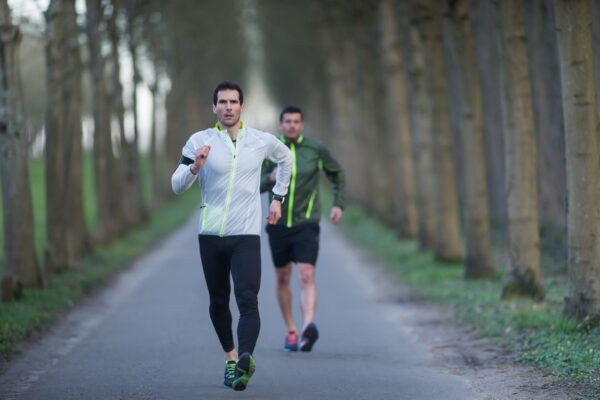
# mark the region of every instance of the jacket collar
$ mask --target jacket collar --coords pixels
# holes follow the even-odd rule
[[[215,125],[215,128],[219,134],[224,135],[229,135],[227,129],[222,129],[222,127],[218,121]],[[237,134],[237,139],[239,139],[245,132],[245,125],[243,121],[240,121],[240,128]]]
[[[303,142],[304,138],[304,137],[301,133],[296,140],[291,140],[283,135],[280,135],[279,137],[281,142],[282,141],[284,144],[288,145],[291,143],[297,144],[301,144]]]

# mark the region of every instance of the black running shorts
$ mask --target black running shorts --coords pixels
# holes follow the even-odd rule
[[[275,266],[277,268],[286,266],[289,262],[316,264],[319,247],[319,238],[320,228],[317,223],[308,223],[289,228],[282,225],[267,225],[266,229],[269,236],[269,240],[272,258]]]

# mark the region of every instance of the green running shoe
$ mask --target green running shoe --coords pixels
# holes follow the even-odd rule
[[[241,355],[238,361],[234,379],[232,383],[232,388],[237,391],[244,391],[250,379],[254,373],[256,369],[256,364],[254,358],[250,354],[246,352]]]
[[[224,385],[228,387],[232,387],[232,383],[235,377],[236,367],[236,361],[230,360],[229,360],[225,362],[224,383]]]

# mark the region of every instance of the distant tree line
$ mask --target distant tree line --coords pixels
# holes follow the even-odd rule
[[[0,162],[4,223],[4,253],[1,292],[3,302],[22,295],[24,288],[43,287],[49,277],[75,266],[77,261],[98,246],[110,242],[148,219],[150,213],[168,199],[170,188],[168,169],[173,168],[186,137],[210,118],[210,91],[220,76],[241,75],[244,67],[242,50],[223,52],[221,39],[241,44],[236,27],[225,30],[214,16],[223,7],[235,7],[227,1],[197,2],[145,0],[85,0],[85,14],[78,15],[75,0],[51,0],[43,14],[44,25],[33,28],[44,41],[45,77],[46,86],[45,121],[43,125],[47,244],[40,260],[35,249],[33,211],[29,181],[29,157],[33,136],[26,128],[19,48],[23,35],[18,22],[14,20],[6,0],[1,0],[0,6]],[[91,99],[90,114],[93,120],[93,176],[97,222],[92,233],[85,220],[82,130],[84,95]],[[151,120],[149,155],[151,200],[149,205],[144,198],[141,166],[139,120]],[[157,136],[157,119],[159,104],[165,97],[168,116],[168,136],[160,143]],[[145,84],[152,96],[152,115],[139,115],[139,88]],[[124,63],[128,64],[131,74],[122,74]],[[84,93],[85,79],[89,79],[89,93]]]
[[[466,279],[495,276],[494,245],[505,248],[507,269],[503,298],[520,296],[543,299],[541,251],[568,265],[568,290],[564,300],[567,315],[598,323],[600,315],[600,288],[598,184],[600,132],[598,98],[600,83],[600,3],[596,0],[502,0],[383,0],[363,1],[258,1],[269,54],[267,78],[278,102],[304,104],[308,110],[308,125],[335,149],[347,169],[349,197],[396,230],[403,237],[418,239],[422,249],[433,251],[439,261],[464,262]]]
[[[14,57],[21,36],[5,1],[0,1],[1,34],[0,75],[0,161],[5,222],[5,261],[2,297],[7,300],[19,285],[40,286],[46,275],[63,271],[98,244],[108,242],[146,219],[156,204],[146,204],[142,195],[138,120],[153,118],[150,158],[153,198],[159,203],[167,199],[168,173],[178,162],[182,144],[190,134],[211,124],[210,94],[217,81],[230,78],[245,85],[249,56],[254,50],[244,36],[243,24],[256,22],[264,38],[265,72],[268,86],[278,105],[297,104],[306,110],[308,132],[329,143],[348,171],[348,197],[397,230],[400,236],[415,239],[441,261],[464,262],[466,279],[487,279],[496,275],[495,246],[504,246],[508,267],[502,297],[524,296],[539,299],[544,298],[542,252],[552,252],[567,263],[569,284],[565,299],[565,314],[592,322],[600,321],[600,164],[600,109],[598,98],[600,83],[600,3],[596,0],[413,0],[405,1],[383,0],[250,0],[244,5],[255,9],[257,21],[246,21],[240,1],[86,0],[86,14],[78,19],[73,0],[51,0],[45,15],[46,102],[45,157],[48,243],[42,264],[35,255],[27,163],[29,139],[23,133],[23,115],[18,58]],[[82,182],[82,73],[90,75],[94,135],[93,156],[98,228],[89,233],[83,217]],[[138,115],[136,91],[145,84],[154,97],[152,115]],[[164,97],[168,127],[164,143],[157,142],[156,109]],[[132,71],[126,86],[134,88],[126,99],[121,72],[125,59]]]

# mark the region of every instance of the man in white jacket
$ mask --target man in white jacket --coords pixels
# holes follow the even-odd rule
[[[226,356],[224,384],[236,390],[244,390],[256,367],[255,361],[252,355],[260,329],[260,321],[257,298],[261,274],[260,241],[261,214],[260,193],[261,165],[266,158],[279,165],[267,222],[275,224],[281,216],[281,206],[288,189],[292,165],[291,153],[287,147],[271,134],[245,126],[241,119],[243,103],[243,92],[239,85],[227,81],[219,84],[213,94],[213,109],[218,121],[216,126],[193,134],[183,148],[180,163],[172,177],[172,188],[177,195],[190,188],[194,182],[198,180],[201,190],[201,211],[198,234],[202,265],[210,298],[209,314]],[[232,317],[229,309],[230,285],[230,273],[233,281],[235,295],[240,314],[237,332],[239,349],[235,347],[232,330]]]

